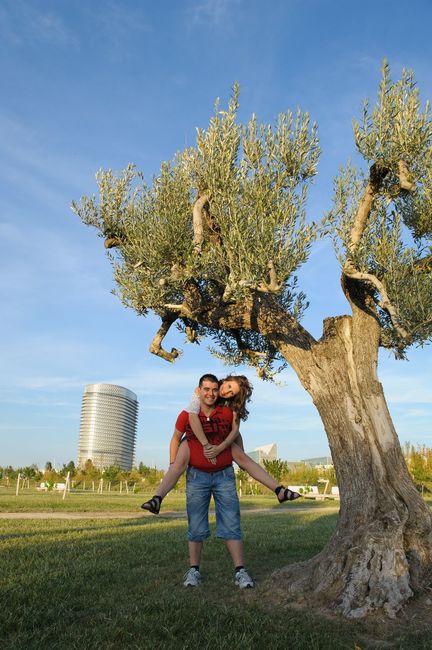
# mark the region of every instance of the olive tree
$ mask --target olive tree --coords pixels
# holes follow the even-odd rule
[[[196,145],[176,154],[172,161],[163,163],[159,174],[149,185],[132,165],[117,176],[110,171],[98,173],[99,197],[84,197],[73,207],[85,224],[96,227],[110,252],[119,299],[139,314],[156,313],[162,322],[150,345],[151,352],[172,363],[180,352],[163,349],[163,339],[174,323],[191,343],[206,337],[212,339],[212,352],[230,364],[250,364],[267,380],[288,363],[312,398],[327,433],[341,495],[339,519],[334,534],[320,554],[308,561],[283,567],[272,576],[272,589],[287,598],[324,603],[350,617],[361,617],[376,609],[393,616],[415,592],[425,587],[432,568],[432,521],[430,512],[410,478],[377,374],[379,346],[393,350],[397,357],[404,357],[409,347],[427,342],[432,332],[431,216],[432,200],[432,121],[428,103],[422,109],[412,73],[405,70],[395,83],[385,62],[375,106],[365,103],[360,121],[354,123],[354,142],[363,160],[359,170],[349,163],[335,180],[333,207],[317,225],[306,220],[307,191],[315,174],[320,152],[316,127],[305,112],[281,114],[274,125],[261,124],[254,115],[247,124],[238,123],[238,87],[225,111],[218,104],[206,130],[198,130]],[[341,267],[341,289],[349,302],[350,314],[324,319],[322,337],[317,341],[300,323],[307,299],[297,285],[296,271],[307,259],[316,236],[331,236]]]

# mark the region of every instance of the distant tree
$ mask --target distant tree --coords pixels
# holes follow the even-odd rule
[[[236,478],[238,486],[241,482],[244,487],[247,483],[250,477],[248,473],[244,470],[239,468],[236,472]]]
[[[142,462],[140,462],[138,467],[138,471],[141,475],[145,477],[146,476],[149,474],[152,468],[151,467],[146,465]]]
[[[53,468],[52,463],[51,461],[47,461],[45,464],[45,471],[51,471]]]
[[[317,468],[304,463],[297,463],[292,468],[291,466],[286,476],[289,483],[299,485],[299,484],[312,485],[316,485],[321,475]]]
[[[4,477],[7,477],[11,479],[15,479],[17,477],[18,473],[18,471],[14,469],[11,465],[8,466],[4,468],[3,467],[3,471]]]
[[[148,466],[140,462],[138,467],[138,471],[141,476],[147,480],[147,484],[155,484],[159,483],[163,476],[164,472],[153,467]]]
[[[59,482],[62,478],[60,474],[56,472],[57,471],[53,469],[49,470],[46,469],[43,473],[41,477],[42,480],[48,484],[48,486],[52,488],[56,482]]]
[[[141,481],[142,477],[140,473],[136,467],[135,466],[128,474],[128,480],[132,482],[136,482]]]
[[[341,494],[339,519],[335,533],[317,557],[284,568],[273,576],[280,594],[330,606],[350,617],[361,617],[376,609],[393,616],[415,592],[428,586],[432,563],[432,515],[411,480],[377,375],[378,351],[381,345],[403,358],[410,347],[432,340],[432,117],[429,105],[422,109],[412,72],[403,71],[400,81],[391,81],[389,66],[385,63],[375,108],[365,102],[361,121],[354,123],[355,146],[363,160],[361,170],[348,163],[334,183],[334,205],[320,225],[306,222],[305,209],[308,188],[316,172],[320,152],[316,128],[305,114],[281,114],[275,126],[260,124],[254,115],[246,125],[238,123],[238,87],[226,111],[217,107],[207,130],[198,130],[196,146],[177,154],[171,162],[163,163],[160,174],[149,186],[131,165],[117,177],[110,171],[98,173],[99,199],[86,197],[72,206],[86,224],[96,227],[110,252],[120,300],[142,316],[154,311],[162,322],[149,348],[153,353],[172,363],[180,353],[176,349],[166,350],[161,345],[174,322],[191,343],[207,335],[216,343],[212,351],[229,364],[250,363],[262,378],[268,378],[289,363],[318,410],[327,434]],[[341,268],[341,287],[351,313],[325,319],[321,339],[317,340],[299,322],[308,302],[297,286],[296,270],[307,260],[315,237],[325,234],[332,239]],[[314,278],[318,292],[323,278]]]
[[[74,477],[75,476],[77,472],[74,461],[72,459],[69,463],[65,464],[63,464],[61,472],[60,472],[62,476],[67,476],[68,472],[70,472],[70,477]]]
[[[89,459],[85,462],[83,470],[82,468],[82,474],[87,478],[91,480],[96,480],[100,478],[101,476],[101,471],[97,468],[94,465],[91,459]]]
[[[336,473],[334,467],[327,467],[329,468],[323,470],[319,472],[321,478],[328,479],[330,483],[330,485],[337,485],[337,480]]]
[[[288,471],[288,465],[287,461],[284,461],[280,459],[274,460],[264,460],[263,463],[265,469],[276,481],[280,483],[283,475],[285,475]]]
[[[104,469],[102,473],[102,477],[108,481],[111,481],[122,480],[123,472],[123,471],[120,467],[116,465],[112,465]]]
[[[149,472],[146,476],[146,485],[155,485],[159,484],[162,479],[164,475],[164,474],[163,470],[160,470],[154,467],[155,468],[150,468]]]
[[[408,442],[405,446],[405,454],[410,472],[414,480],[418,483],[432,483],[432,449],[430,449],[425,446],[419,446],[416,448]]]
[[[16,471],[26,478],[31,479],[39,480],[41,478],[42,474],[38,468],[34,463],[33,465],[20,468]]]

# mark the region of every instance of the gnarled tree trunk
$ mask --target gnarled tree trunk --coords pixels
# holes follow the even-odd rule
[[[431,512],[415,488],[409,475],[376,371],[379,329],[373,314],[353,306],[353,317],[344,316],[327,320],[323,339],[313,349],[310,365],[297,369],[301,381],[310,394],[321,416],[328,437],[340,491],[340,511],[337,527],[332,537],[320,554],[308,561],[285,567],[273,574],[273,584],[284,596],[299,597],[331,606],[348,617],[359,618],[376,609],[381,609],[393,617],[412,595],[427,584],[431,577],[432,561],[432,521]]]

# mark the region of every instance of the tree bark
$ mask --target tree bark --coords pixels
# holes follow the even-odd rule
[[[409,475],[381,386],[376,375],[379,328],[373,313],[353,305],[353,315],[327,320],[324,338],[313,348],[311,365],[297,369],[301,381],[310,394],[321,416],[328,437],[340,492],[340,512],[335,533],[320,554],[308,561],[285,567],[273,575],[272,586],[283,598],[304,599],[329,606],[351,618],[360,618],[375,610],[382,610],[392,618],[414,593],[429,584],[432,567],[432,521],[431,512],[417,491]]]

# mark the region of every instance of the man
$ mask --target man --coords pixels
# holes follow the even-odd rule
[[[240,522],[240,508],[237,494],[230,446],[219,454],[217,465],[210,464],[204,455],[202,445],[193,433],[189,423],[189,413],[183,410],[177,419],[175,434],[185,434],[190,451],[190,460],[187,472],[186,487],[188,526],[188,540],[190,567],[184,578],[184,586],[198,586],[201,580],[200,563],[203,541],[210,536],[208,517],[210,499],[212,495],[215,502],[217,537],[224,539],[235,568],[235,583],[241,588],[252,588],[254,584],[244,567]],[[219,386],[217,378],[211,374],[205,374],[200,378],[198,393],[201,409],[199,416],[204,432],[211,445],[217,445],[225,439],[231,430],[233,416],[233,412],[227,407],[217,405]]]

